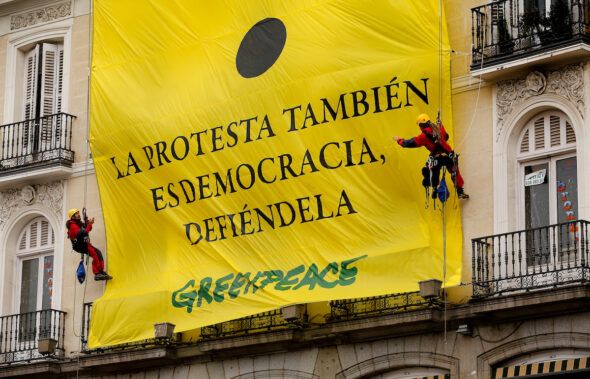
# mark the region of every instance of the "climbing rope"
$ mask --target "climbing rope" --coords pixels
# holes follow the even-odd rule
[[[444,309],[443,313],[444,327],[444,332],[443,336],[445,345],[447,342],[447,306],[446,295],[447,257],[446,225],[446,214],[445,210],[446,206],[446,200],[441,202],[442,224],[443,272],[443,281],[442,285],[443,291],[443,303]],[[443,16],[443,5],[442,0],[439,0],[439,34],[438,45],[439,49],[438,53],[439,85],[439,111],[437,117],[437,122],[442,118],[441,112],[443,97]],[[446,168],[443,167],[442,171],[441,180],[445,179]]]
[[[91,76],[92,58],[93,36],[92,37],[93,24],[94,4],[93,0],[90,0],[89,24],[88,33],[89,47],[88,56],[87,79],[86,118],[86,148],[84,166],[84,185],[83,206],[82,210],[83,214],[84,222],[87,225],[88,219],[86,212],[86,205],[88,193],[88,168],[90,160],[89,137],[90,98],[90,88]],[[76,311],[76,282],[74,288],[74,308],[72,326],[74,335],[78,338],[79,346],[76,373],[76,378],[79,378],[80,362],[80,353],[82,350],[82,341],[81,337],[84,326],[82,320],[80,322],[80,331],[78,334],[75,329]],[[82,300],[82,312],[84,305],[88,278],[86,278],[83,285]],[[89,260],[89,254],[87,254],[85,261],[84,267],[87,273],[88,272]],[[89,338],[87,334],[85,338]]]

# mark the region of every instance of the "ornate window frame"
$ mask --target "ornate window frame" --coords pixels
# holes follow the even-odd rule
[[[536,361],[551,360],[559,353],[568,354],[572,356],[582,356],[590,353],[590,334],[585,333],[567,332],[562,332],[558,333],[550,333],[520,338],[495,347],[481,354],[477,358],[477,379],[487,379],[492,377],[493,368],[498,365],[504,363],[518,362],[518,357],[522,357],[527,355],[534,356]]]
[[[62,182],[54,182],[46,185],[26,186],[20,189],[13,189],[0,192],[0,252],[0,290],[0,315],[12,314],[15,309],[15,301],[13,288],[17,285],[16,281],[15,267],[17,263],[17,252],[18,240],[24,228],[34,219],[38,217],[44,217],[49,223],[55,234],[54,253],[53,294],[52,308],[61,310],[62,296],[64,256],[64,238],[60,238],[60,233],[63,229],[62,222],[64,211],[64,206],[62,202],[64,191]]]
[[[590,175],[585,174],[589,171],[590,154],[588,141],[590,134],[584,129],[585,99],[589,91],[585,89],[585,83],[589,82],[584,64],[574,64],[557,71],[551,72],[546,75],[536,71],[530,73],[525,79],[513,80],[498,83],[494,90],[494,115],[493,124],[494,130],[493,153],[493,182],[494,234],[509,232],[519,229],[519,218],[515,217],[514,210],[518,209],[520,192],[518,184],[519,166],[516,156],[521,131],[532,117],[545,111],[553,110],[561,112],[571,121],[576,137],[576,154],[578,158],[579,208],[579,218],[584,219],[590,217],[590,197],[585,192],[590,186]]]

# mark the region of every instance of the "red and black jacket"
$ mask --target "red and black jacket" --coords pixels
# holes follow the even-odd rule
[[[419,135],[409,139],[405,139],[401,138],[396,141],[401,146],[407,148],[425,147],[430,151],[430,155],[449,154],[453,151],[452,147],[448,143],[449,136],[442,124],[438,124],[438,128],[440,132],[440,138],[438,142],[436,140],[432,126],[421,128],[422,133]]]
[[[71,241],[73,250],[80,253],[87,254],[87,245],[89,241],[88,233],[92,228],[92,224],[86,225],[80,220],[71,219],[66,222],[66,226],[68,230],[68,237]]]

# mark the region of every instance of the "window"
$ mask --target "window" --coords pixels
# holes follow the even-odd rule
[[[53,290],[54,250],[55,238],[54,233],[47,219],[40,217],[33,220],[25,227],[18,240],[17,253],[17,265],[18,283],[17,292],[18,312],[21,318],[19,325],[19,341],[30,341],[36,339],[38,334],[42,334],[50,331],[50,312],[38,312],[36,311],[51,310],[53,301]]]
[[[26,29],[7,36],[4,108],[2,137],[0,141],[1,160],[4,168],[9,168],[42,162],[58,158],[69,150],[68,130],[71,126],[71,118],[65,115],[68,111],[70,59],[72,26],[73,20],[68,19]],[[73,160],[73,155],[67,155],[67,159]]]
[[[22,100],[22,120],[28,120],[23,129],[22,146],[25,154],[34,152],[47,150],[51,146],[55,145],[51,143],[62,134],[58,122],[54,127],[52,118],[40,118],[61,112],[63,85],[63,70],[64,56],[63,43],[36,43],[34,47],[26,52],[24,56]]]
[[[24,119],[31,119],[48,115],[61,111],[61,103],[63,80],[63,44],[39,43],[32,49],[25,54],[24,85],[23,113]]]
[[[524,0],[524,11],[527,12],[537,11],[541,14],[545,14],[547,12],[550,7],[551,0]]]
[[[564,115],[558,112],[545,112],[533,118],[524,128],[519,139],[519,145],[517,157],[521,182],[521,224],[527,231],[527,264],[530,266],[549,263],[551,259],[551,245],[559,246],[560,258],[564,257],[563,253],[575,245],[576,232],[574,224],[566,224],[556,229],[542,228],[550,225],[575,221],[578,215],[578,197],[577,164],[575,152],[576,138],[571,124]]]

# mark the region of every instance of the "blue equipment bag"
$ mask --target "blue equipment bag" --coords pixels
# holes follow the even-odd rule
[[[446,184],[445,178],[443,177],[438,188],[437,193],[439,199],[443,204],[450,197],[450,193]]]
[[[85,281],[86,275],[83,259],[80,262],[76,271],[76,275],[79,282],[81,284]]]

